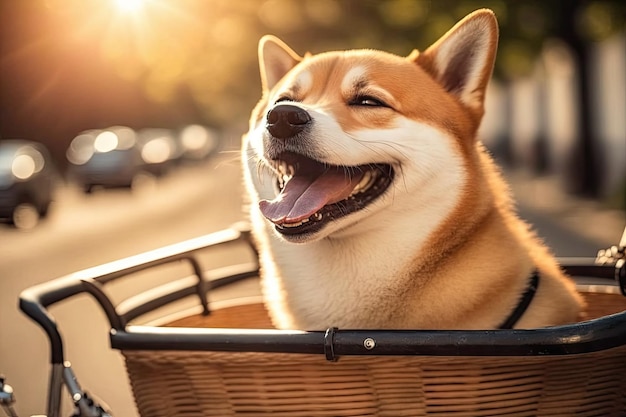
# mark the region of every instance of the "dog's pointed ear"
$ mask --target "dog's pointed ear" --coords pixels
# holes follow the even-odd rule
[[[298,63],[303,59],[276,36],[266,35],[260,39],[258,50],[259,63],[263,90],[266,91],[274,87],[282,77]]]
[[[416,62],[434,77],[445,89],[459,98],[476,116],[481,117],[484,112],[484,98],[487,86],[492,73],[498,42],[498,25],[494,13],[487,9],[481,9],[470,14],[460,21],[442,37],[422,53],[412,52],[408,58]]]

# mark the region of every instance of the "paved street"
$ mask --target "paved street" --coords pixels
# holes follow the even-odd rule
[[[45,396],[48,374],[48,342],[42,331],[17,309],[18,294],[27,287],[80,270],[222,229],[242,219],[238,154],[224,154],[213,159],[211,165],[186,167],[159,181],[154,188],[132,193],[127,190],[108,190],[90,195],[84,195],[73,189],[62,190],[48,219],[31,231],[20,231],[0,226],[0,370],[15,389],[20,416],[45,413]],[[59,322],[68,346],[67,356],[72,362],[81,384],[106,400],[114,410],[125,410],[117,415],[132,417],[134,409],[120,355],[108,349],[108,333],[104,317],[91,300],[80,296],[65,304],[53,307],[52,312]]]
[[[237,153],[225,153],[214,158],[209,165],[184,168],[161,180],[153,187],[134,193],[121,190],[107,191],[86,196],[71,188],[62,191],[49,220],[30,231],[18,231],[0,226],[0,359],[0,370],[15,389],[20,416],[45,413],[45,397],[48,374],[48,344],[43,332],[17,310],[17,296],[24,288],[79,270],[222,229],[242,218],[241,179]],[[624,227],[623,213],[597,210],[595,203],[575,201],[553,193],[549,181],[528,181],[523,178],[515,178],[514,190],[520,194],[522,215],[535,223],[538,232],[553,247],[557,255],[593,256],[598,248],[607,247],[617,242]],[[136,416],[124,368],[119,354],[108,347],[108,328],[102,314],[87,297],[78,297],[70,302],[52,308],[67,341],[67,356],[72,362],[81,385],[105,400],[117,412],[116,416],[131,417]],[[258,292],[253,283],[237,289],[247,294]]]

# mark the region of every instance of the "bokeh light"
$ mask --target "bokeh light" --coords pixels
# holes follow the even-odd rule
[[[129,149],[136,145],[137,140],[137,136],[136,132],[132,129],[128,127],[124,126],[114,126],[107,129],[115,134],[117,138],[117,144],[116,149],[124,150]]]
[[[11,171],[14,177],[20,180],[25,180],[29,178],[34,174],[41,171],[44,168],[45,160],[39,151],[30,146],[27,146],[19,149],[11,165]]]
[[[31,155],[23,154],[18,156],[13,160],[12,167],[12,172],[15,177],[22,180],[26,179],[33,175],[35,171],[35,162]]]
[[[114,132],[108,131],[104,131],[97,135],[94,142],[94,147],[96,151],[102,153],[109,152],[117,148],[119,142],[118,137]]]
[[[190,150],[196,150],[200,149],[206,145],[207,141],[209,141],[209,133],[206,128],[200,125],[195,124],[187,126],[182,130],[181,135],[181,141],[184,147]]]
[[[168,138],[164,137],[158,137],[148,141],[148,142],[144,144],[141,151],[141,155],[143,159],[146,163],[156,164],[161,163],[168,160],[172,153],[172,148]]]
[[[69,162],[75,165],[82,165],[89,161],[94,153],[94,149],[93,145],[95,140],[96,135],[94,131],[89,132],[84,132],[75,137],[70,144],[66,152],[66,157]]]

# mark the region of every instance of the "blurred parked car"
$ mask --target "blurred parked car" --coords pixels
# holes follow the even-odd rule
[[[182,150],[182,157],[187,161],[200,161],[205,159],[211,155],[217,148],[218,144],[218,138],[216,133],[214,130],[204,126],[196,124],[191,124],[181,129],[178,135],[178,140]]]
[[[0,144],[0,220],[10,223],[19,228],[29,228],[35,226],[41,218],[46,216],[53,198],[58,174],[52,162],[51,156],[45,146],[36,142],[25,140],[2,140]]]
[[[137,134],[133,129],[122,126],[115,126],[102,130],[95,129],[84,131],[74,138],[66,152],[66,157],[70,164],[68,174],[72,180],[78,183],[86,193],[91,193],[95,187],[112,188],[130,188],[135,180],[146,171],[148,164],[142,159],[141,150],[137,138]]]

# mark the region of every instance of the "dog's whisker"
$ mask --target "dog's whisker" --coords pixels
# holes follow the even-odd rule
[[[219,154],[222,155],[233,153],[230,156],[219,162],[215,165],[215,168],[218,168],[235,163],[240,164],[242,160],[242,156],[240,151],[220,151]]]
[[[262,162],[259,158],[256,163],[257,178],[259,178],[261,184],[264,185],[265,183],[265,179],[267,175],[263,175],[270,171],[267,165]]]
[[[367,149],[383,156],[387,156],[386,153],[381,151],[378,147],[373,145],[382,145],[390,148],[397,153],[401,153],[403,149],[406,150],[411,149],[411,147],[407,145],[399,143],[392,143],[385,141],[365,141],[359,138],[352,134],[346,133],[347,136],[358,144],[362,146],[367,148]]]

